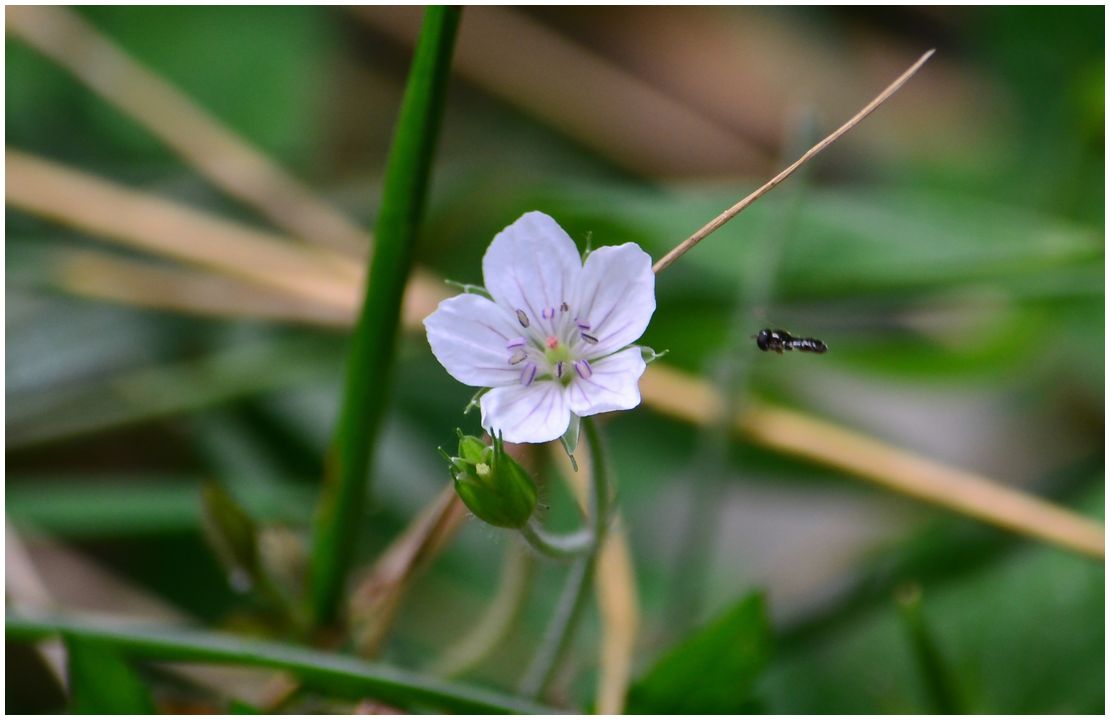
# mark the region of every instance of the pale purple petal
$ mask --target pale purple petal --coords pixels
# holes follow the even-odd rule
[[[495,387],[518,383],[521,369],[510,364],[515,348],[509,345],[517,342],[520,335],[515,319],[490,300],[475,294],[463,294],[442,301],[434,312],[425,319],[424,323],[432,352],[452,377],[464,384],[477,387]]]
[[[617,246],[600,247],[589,255],[579,276],[573,308],[580,325],[585,325],[581,347],[588,357],[602,356],[620,349],[640,338],[647,327],[655,308],[655,277],[650,256],[633,242]]]
[[[572,412],[580,416],[588,416],[603,412],[631,409],[639,405],[641,399],[638,382],[646,367],[639,346],[633,346],[615,354],[598,360],[589,361],[589,366],[581,369],[567,388],[567,401]]]
[[[480,402],[483,427],[492,435],[502,432],[504,441],[518,443],[541,443],[556,439],[564,434],[569,426],[570,416],[564,396],[564,387],[548,380],[525,386],[518,385],[494,388],[482,396]]]
[[[573,240],[552,218],[543,213],[534,211],[527,213],[495,236],[483,259],[483,274],[486,287],[495,301],[516,316],[520,313],[537,336],[554,334],[562,303],[569,300],[577,276],[581,269],[581,261]]]

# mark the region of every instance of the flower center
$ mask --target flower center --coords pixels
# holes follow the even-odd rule
[[[595,344],[599,341],[592,333],[589,321],[576,316],[566,302],[562,302],[559,306],[541,309],[537,323],[524,309],[515,309],[516,318],[527,336],[519,336],[511,339],[506,346],[509,353],[508,364],[520,368],[520,383],[526,387],[538,379],[551,379],[566,387],[577,377],[587,379],[592,373],[589,363],[583,356],[588,354],[583,346]],[[546,333],[541,329],[546,325]]]

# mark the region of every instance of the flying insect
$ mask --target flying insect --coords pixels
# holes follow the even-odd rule
[[[785,351],[794,351],[818,353],[818,354],[827,352],[828,348],[824,342],[815,338],[796,338],[786,331],[781,329],[767,329],[762,330],[754,337],[757,345],[762,352],[773,351],[781,354]]]

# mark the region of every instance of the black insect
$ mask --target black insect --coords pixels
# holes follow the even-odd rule
[[[762,329],[755,337],[759,349],[763,351],[774,351],[780,354],[784,351],[790,351],[797,350],[802,352],[825,353],[828,349],[825,343],[815,338],[796,338],[786,331],[779,329]]]

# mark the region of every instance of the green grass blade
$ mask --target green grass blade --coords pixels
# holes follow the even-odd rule
[[[896,596],[900,616],[918,668],[920,678],[931,707],[930,712],[949,715],[967,713],[952,671],[942,653],[937,639],[925,617],[922,606],[920,585],[910,584],[900,588]]]
[[[403,709],[433,708],[448,712],[483,713],[552,714],[555,710],[517,698],[478,688],[441,681],[380,664],[288,645],[187,628],[166,628],[98,618],[59,617],[46,619],[30,619],[7,616],[6,629],[8,641],[35,641],[58,633],[77,636],[103,645],[130,659],[241,665],[289,671],[313,688],[351,699],[371,697]]]
[[[71,634],[65,633],[65,642],[68,655],[68,671],[72,700],[71,711],[80,714],[153,714],[154,704],[147,689],[135,672],[112,645],[88,638],[79,633]]]
[[[313,605],[317,622],[325,625],[335,619],[351,559],[373,456],[389,390],[392,359],[398,329],[403,292],[412,264],[414,243],[423,207],[434,148],[444,104],[450,61],[460,14],[458,7],[430,7],[426,11],[390,153],[363,304],[349,350],[344,394],[337,428],[325,474],[325,485],[317,518],[312,563]]]
[[[9,478],[6,490],[7,513],[17,527],[31,528],[68,539],[88,539],[104,537],[149,536],[195,532],[201,529],[200,497],[203,478],[172,475],[122,475],[117,477],[90,475],[23,475]],[[307,524],[313,494],[311,489],[283,482],[269,487],[257,487],[242,505],[258,520],[267,522]]]

